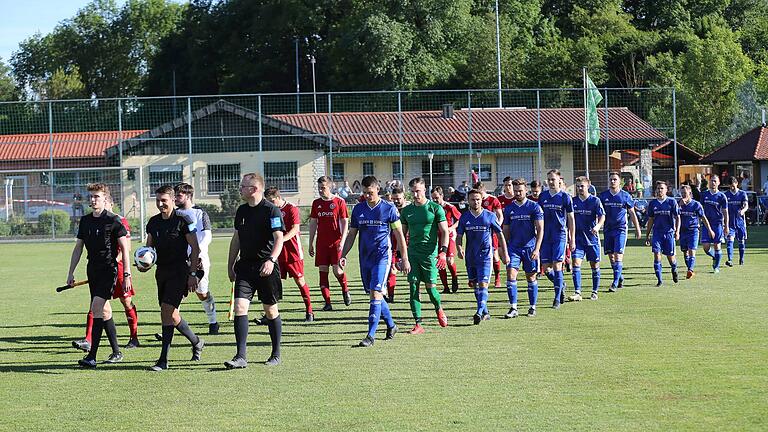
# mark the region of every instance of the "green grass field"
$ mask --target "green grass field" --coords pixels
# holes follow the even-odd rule
[[[291,280],[284,285],[285,299],[280,305],[284,321],[283,365],[271,369],[258,363],[269,355],[269,340],[265,327],[251,326],[248,369],[225,371],[222,362],[231,358],[235,349],[231,324],[223,322],[221,335],[207,337],[207,321],[197,298],[185,300],[181,312],[207,342],[201,363],[189,363],[190,349],[183,337],[177,336],[170,354],[171,370],[158,374],[145,371],[159,355],[160,345],[151,335],[160,329],[153,275],[135,272],[142,348],[126,350],[124,363],[100,366],[96,371],[78,369],[76,362],[83,354],[71,348],[70,340],[82,338],[88,298],[87,286],[55,295],[54,288],[64,283],[72,244],[0,244],[0,431],[39,430],[198,430],[523,430],[766,430],[768,399],[768,270],[768,228],[753,228],[745,267],[725,268],[717,277],[708,271],[711,261],[700,252],[697,278],[673,285],[665,262],[666,285],[655,289],[650,249],[633,242],[627,251],[626,288],[615,294],[605,292],[611,272],[607,264],[599,300],[567,304],[557,312],[548,308],[554,292],[544,279],[537,318],[499,319],[507,308],[505,291],[492,290],[490,306],[494,319],[473,327],[474,295],[467,289],[443,297],[451,325],[442,330],[425,307],[427,334],[415,337],[404,333],[411,324],[406,288],[401,284],[393,311],[402,331],[392,342],[379,339],[372,349],[351,348],[366,334],[368,301],[362,292],[356,264],[349,267],[354,304],[345,309],[338,289],[333,289],[336,311],[323,313],[315,268],[307,269],[318,321],[305,325],[301,300]],[[216,238],[212,246],[212,283],[221,322],[225,320],[229,288],[224,269],[228,238]],[[120,303],[112,302],[122,345],[126,342],[127,328]],[[105,340],[98,357],[106,358],[110,350]],[[525,312],[527,300],[521,284],[521,310]],[[77,276],[84,276],[84,261]],[[251,317],[261,310],[256,304]]]

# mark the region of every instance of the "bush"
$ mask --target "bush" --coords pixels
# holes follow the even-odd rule
[[[10,227],[10,236],[24,236],[31,235],[35,233],[35,226],[31,223],[28,222],[22,217],[15,216],[10,219],[9,223]]]
[[[4,221],[0,221],[0,237],[9,236],[11,232],[11,225],[8,223]]]
[[[38,233],[45,235],[52,235],[55,227],[55,233],[60,234],[69,233],[71,222],[70,215],[66,212],[62,210],[48,210],[41,212],[38,218],[38,225],[37,229]]]

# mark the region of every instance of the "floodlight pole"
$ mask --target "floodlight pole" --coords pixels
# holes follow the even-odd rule
[[[501,70],[500,42],[499,10],[499,2],[500,1],[496,0],[495,5],[496,29],[496,39],[497,61],[498,97],[498,102],[499,108],[503,108],[502,93]]]
[[[430,180],[429,189],[428,193],[431,192],[433,185],[433,163],[434,153],[431,151],[427,154],[429,161],[429,172]]]
[[[315,69],[316,59],[314,55],[310,55],[310,60],[312,68],[312,76],[313,92],[314,112],[317,113],[317,103],[316,82],[316,78]]]

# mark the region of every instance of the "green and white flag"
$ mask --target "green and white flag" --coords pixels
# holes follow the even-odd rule
[[[590,78],[587,75],[586,80],[586,114],[587,142],[592,145],[597,145],[600,138],[600,128],[597,110],[597,106],[603,99],[597,88]]]

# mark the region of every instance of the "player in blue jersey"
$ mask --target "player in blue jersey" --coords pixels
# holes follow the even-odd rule
[[[378,180],[373,176],[367,176],[362,179],[363,195],[366,201],[356,204],[352,212],[349,232],[343,247],[339,264],[343,269],[347,263],[346,256],[353,246],[356,236],[360,232],[359,254],[361,277],[364,289],[370,296],[368,324],[368,334],[359,344],[362,348],[374,345],[375,335],[380,319],[384,319],[387,325],[385,340],[392,339],[398,330],[382,292],[386,287],[392,261],[392,249],[389,235],[394,231],[398,249],[401,253],[402,269],[407,272],[410,268],[405,242],[397,209],[392,203],[381,199],[379,195],[380,187]]]
[[[540,206],[535,202],[526,197],[526,183],[524,179],[517,178],[512,183],[514,200],[504,208],[504,223],[503,228],[504,236],[507,240],[506,247],[509,257],[509,263],[507,267],[507,289],[510,306],[505,318],[514,318],[518,316],[517,303],[517,277],[521,264],[526,276],[528,288],[527,290],[529,302],[528,316],[533,318],[536,314],[536,306],[538,294],[538,286],[537,277],[539,256],[544,234],[544,216]]]
[[[575,225],[574,221],[572,199],[565,191],[561,190],[561,175],[559,170],[554,169],[547,172],[547,182],[550,190],[542,192],[538,202],[543,211],[544,219],[544,232],[540,255],[541,262],[545,269],[545,275],[553,282],[555,293],[552,307],[558,310],[564,299],[564,282],[563,265],[565,258],[566,243],[568,240],[571,250],[575,249],[574,232]]]
[[[581,264],[584,257],[589,261],[592,275],[592,289],[591,300],[597,300],[600,281],[600,244],[599,233],[605,221],[605,213],[600,200],[595,196],[590,194],[591,182],[588,177],[577,177],[575,184],[578,195],[573,199],[575,226],[575,248],[572,253],[572,273],[575,294],[568,297],[569,301],[578,301],[582,300],[581,291]]]
[[[649,218],[646,239],[646,245],[651,246],[654,258],[654,269],[657,279],[657,287],[663,285],[661,256],[666,255],[671,268],[673,282],[678,283],[677,264],[675,254],[675,241],[679,239],[681,219],[677,202],[672,198],[667,196],[667,184],[663,181],[655,181],[655,199],[650,202],[647,209]]]
[[[490,319],[490,315],[487,307],[488,289],[494,255],[493,242],[492,238],[494,234],[499,235],[503,243],[504,239],[496,215],[482,207],[483,195],[480,190],[472,189],[468,194],[469,211],[465,212],[458,220],[456,245],[459,258],[465,259],[469,283],[474,288],[477,305],[477,310],[473,318],[474,324],[478,325],[481,321]],[[500,260],[506,264],[509,260],[505,248],[499,248]],[[462,240],[466,234],[466,249],[463,248]]]
[[[701,203],[704,209],[705,216],[708,220],[714,234],[711,238],[707,232],[702,233],[702,237],[701,241],[705,253],[713,258],[713,273],[717,274],[720,270],[721,254],[721,243],[729,234],[729,219],[727,198],[724,193],[719,191],[720,178],[716,175],[712,175],[708,184],[708,190],[701,194]]]
[[[701,203],[693,199],[692,188],[688,185],[682,185],[680,189],[682,198],[679,203],[681,220],[680,237],[679,241],[681,250],[684,254],[687,270],[686,279],[690,279],[695,275],[694,271],[696,258],[695,254],[699,243],[700,221],[703,222],[711,238],[715,236],[711,228],[708,221],[704,215],[704,211]]]
[[[739,265],[743,265],[747,237],[747,233],[745,215],[748,209],[748,201],[746,192],[739,189],[739,182],[737,178],[733,176],[729,178],[729,190],[724,193],[728,201],[728,212],[729,228],[726,245],[727,245],[727,258],[726,265],[732,268],[734,239],[738,241],[739,255]]]
[[[629,193],[621,189],[621,179],[619,173],[613,171],[609,176],[609,189],[601,192],[599,196],[606,214],[604,229],[604,252],[609,258],[613,272],[613,280],[608,292],[614,292],[623,285],[623,256],[626,245],[628,227],[627,216],[631,218],[637,239],[641,238],[640,224],[634,209],[634,201]]]

